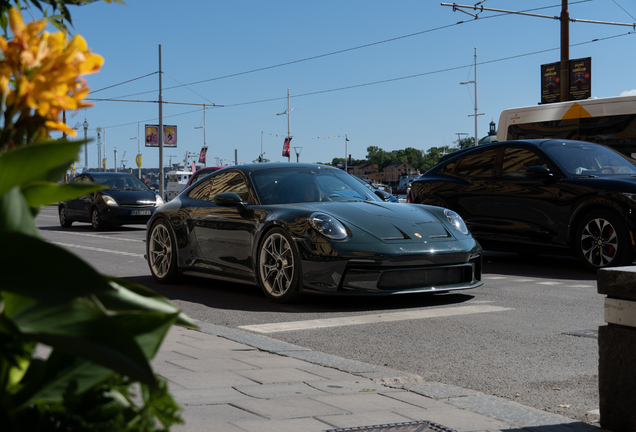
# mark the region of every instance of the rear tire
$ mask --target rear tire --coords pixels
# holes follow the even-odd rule
[[[60,206],[58,210],[59,216],[60,225],[65,228],[71,227],[73,222],[73,221],[68,219],[66,207],[62,206]]]
[[[177,258],[177,250],[175,237],[168,223],[164,219],[159,219],[151,226],[147,244],[147,257],[150,270],[152,275],[155,280],[161,283],[171,283],[177,281],[180,275],[178,269]]]
[[[577,229],[574,240],[575,253],[587,269],[594,272],[601,268],[630,265],[634,256],[629,232],[619,216],[608,210],[595,210],[584,216]]]
[[[296,301],[301,297],[300,288],[301,275],[300,258],[294,241],[286,231],[280,228],[274,228],[266,233],[259,246],[257,267],[259,283],[268,299],[276,303],[288,303]]]

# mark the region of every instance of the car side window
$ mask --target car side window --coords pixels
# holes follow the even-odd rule
[[[494,177],[494,165],[498,150],[494,149],[493,149],[475,153],[464,156],[455,169],[454,174],[460,177]]]
[[[504,152],[501,177],[504,178],[528,178],[526,171],[529,168],[533,166],[539,166],[548,167],[546,160],[530,150],[521,148],[506,148]]]
[[[188,195],[190,198],[209,201],[213,201],[215,196],[221,193],[228,192],[232,192],[238,194],[245,204],[253,204],[246,181],[240,173],[235,171],[229,171],[213,176],[200,184],[190,191]]]

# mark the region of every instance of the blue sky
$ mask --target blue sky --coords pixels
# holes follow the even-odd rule
[[[206,140],[208,147],[208,165],[233,163],[236,149],[239,163],[249,163],[258,157],[262,144],[266,159],[284,161],[281,155],[288,117],[275,115],[287,109],[286,92],[290,88],[292,147],[300,147],[300,162],[330,162],[334,157],[345,157],[345,132],[349,138],[347,149],[354,159],[365,158],[367,146],[377,146],[388,151],[412,147],[426,151],[432,147],[452,144],[461,132],[474,135],[474,85],[459,85],[474,79],[473,56],[477,47],[477,84],[480,138],[487,134],[491,119],[497,123],[502,109],[532,105],[540,102],[540,65],[560,60],[560,25],[558,20],[483,12],[477,20],[437,1],[423,0],[251,1],[191,0],[187,2],[128,0],[126,5],[99,3],[71,9],[75,31],[84,37],[93,51],[106,59],[101,72],[87,77],[94,98],[158,101],[158,45],[162,45],[163,101],[226,106],[206,110]],[[633,28],[583,23],[570,23],[570,58],[592,57],[592,95],[606,98],[636,91],[636,35]],[[158,104],[104,101],[67,119],[70,126],[89,122],[89,166],[97,166],[96,127],[104,129],[109,169],[113,166],[113,148],[118,148],[119,168],[125,151],[126,167],[133,167],[137,148],[137,124],[158,124]],[[183,161],[186,152],[199,152],[203,144],[204,107],[165,103],[163,124],[178,126],[178,148],[164,150],[164,163]],[[569,1],[571,18],[628,23],[636,22],[636,4],[630,0]],[[553,6],[533,12],[553,16],[560,15],[561,0],[487,0],[484,7],[513,10],[525,10]],[[145,147],[142,139],[143,168],[158,166],[158,149]],[[85,133],[80,125],[78,137]]]

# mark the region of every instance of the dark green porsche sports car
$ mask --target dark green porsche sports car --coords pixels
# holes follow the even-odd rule
[[[147,258],[153,277],[160,282],[173,282],[183,273],[259,285],[269,299],[278,303],[294,301],[303,293],[342,295],[387,295],[399,293],[433,293],[474,288],[481,285],[482,249],[468,231],[461,217],[451,210],[425,205],[386,203],[342,170],[327,166],[295,163],[264,163],[228,167],[196,182],[171,201],[158,208],[148,223],[147,238]]]

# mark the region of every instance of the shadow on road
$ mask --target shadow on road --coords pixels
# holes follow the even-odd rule
[[[577,259],[569,256],[549,255],[535,255],[485,251],[484,254],[484,275],[494,274],[548,279],[589,280],[596,280],[596,274],[587,271]]]
[[[307,295],[299,302],[291,305],[273,303],[267,299],[259,287],[251,285],[219,281],[204,278],[186,277],[178,284],[168,285],[159,284],[150,276],[125,278],[131,281],[151,288],[171,300],[200,304],[204,306],[218,309],[257,312],[287,312],[291,313],[308,312],[348,312],[401,310],[405,309],[458,304],[471,300],[474,296],[467,290],[460,293],[434,294],[406,294],[390,296],[360,297]]]

